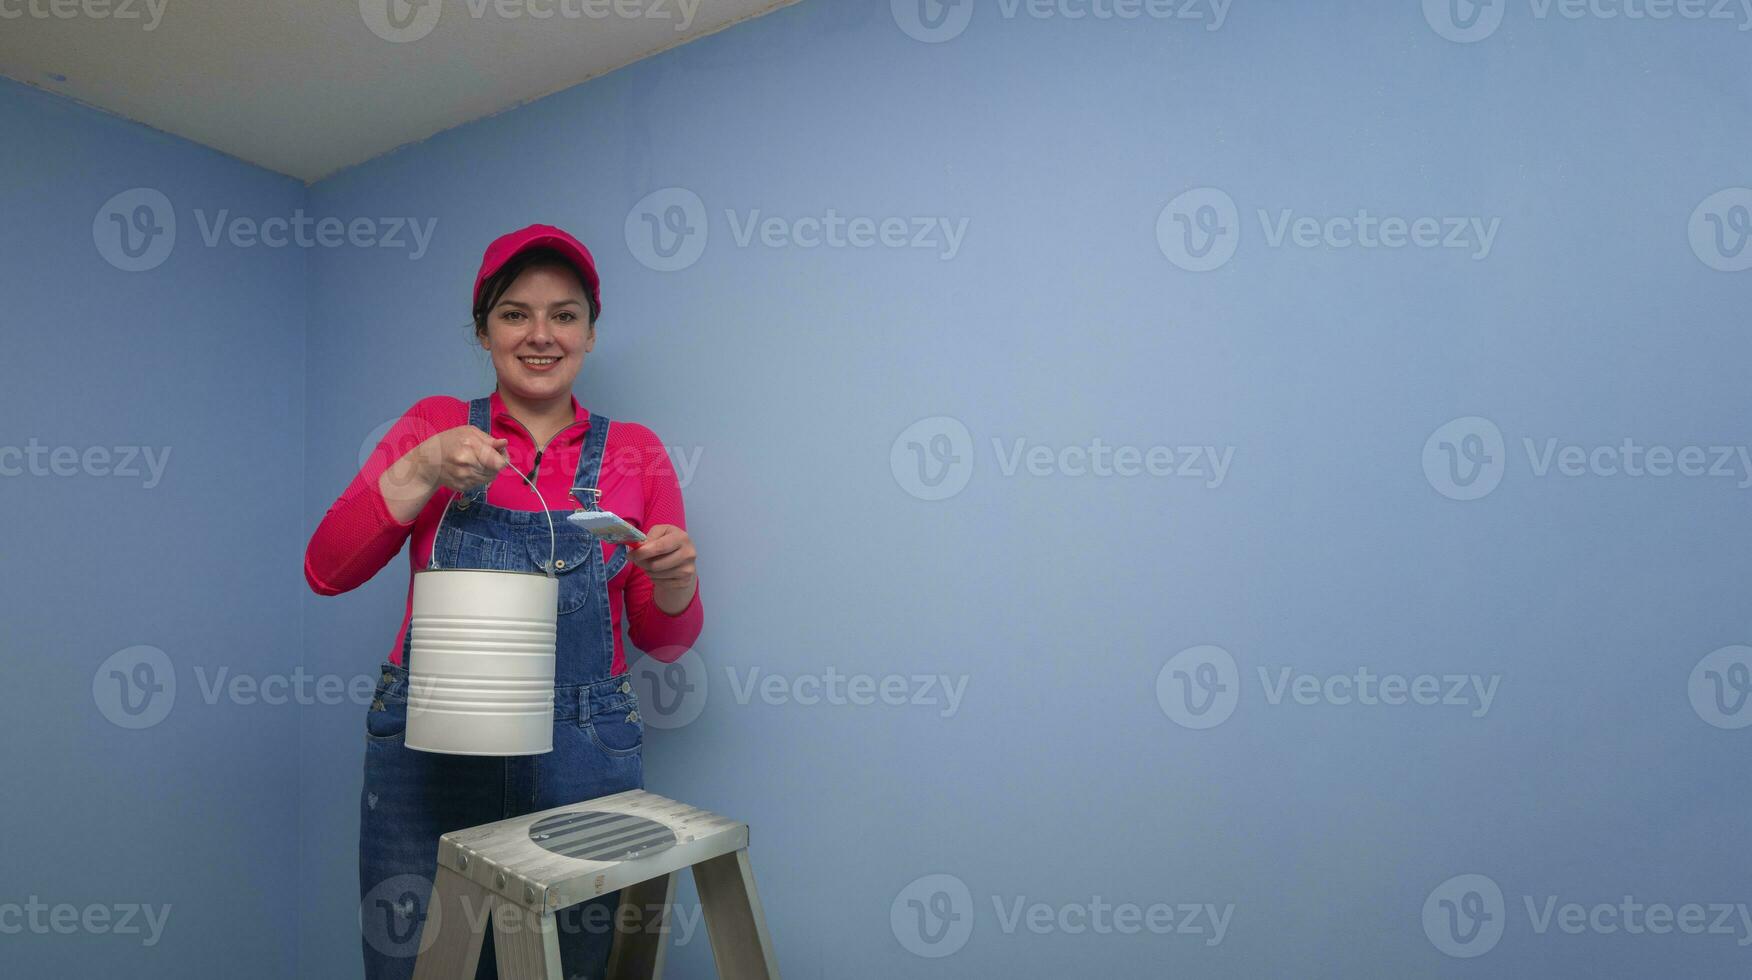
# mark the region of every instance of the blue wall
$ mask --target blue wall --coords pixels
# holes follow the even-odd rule
[[[0,851],[0,972],[19,977],[78,974],[176,978],[198,975],[295,977],[297,907],[294,892],[300,815],[298,706],[280,697],[274,678],[292,680],[303,658],[300,560],[306,531],[299,500],[304,448],[305,257],[297,250],[208,245],[199,230],[220,213],[288,214],[306,198],[303,185],[11,82],[0,82],[0,268],[7,349],[0,356],[0,498],[9,517],[0,554],[3,636],[6,800]],[[131,222],[128,242],[118,236],[112,213]],[[157,195],[113,199],[142,187]]]
[[[95,661],[129,644],[323,677],[376,676],[406,596],[402,564],[339,600],[304,593],[296,553],[381,426],[421,395],[484,393],[492,372],[467,335],[468,284],[487,240],[534,220],[566,226],[596,250],[605,286],[599,344],[576,389],[590,408],[647,424],[696,467],[683,490],[700,557],[707,630],[680,674],[640,661],[649,788],[750,822],[755,872],[788,977],[1743,975],[1748,935],[1744,700],[1747,453],[1742,227],[1752,183],[1744,34],[1723,20],[1568,17],[1541,4],[1494,5],[1468,30],[1442,4],[1346,5],[1176,5],[1205,19],[1076,20],[958,4],[934,31],[906,4],[813,0],[298,189],[181,149],[176,182],[104,142],[145,138],[88,120],[52,145],[89,146],[91,174],[57,177],[34,220],[67,242],[24,261],[33,285],[86,266],[76,294],[133,304],[105,326],[125,346],[89,399],[69,396],[46,354],[12,385],[45,441],[176,441],[181,489],[147,495],[96,481],[6,481],[38,502],[25,524],[22,659],[42,675],[25,718],[71,708],[88,744],[59,748],[108,792],[139,784],[126,817],[173,816],[163,762],[210,799],[217,829],[169,828],[228,868],[266,840],[299,884],[296,908],[266,894],[282,949],[296,920],[302,975],[355,975],[360,704],[199,711],[128,737],[88,706]],[[183,179],[242,210],[436,222],[430,247],[201,252],[128,277],[100,263],[81,224],[111,192],[143,184],[182,194]],[[214,510],[221,453],[182,433],[235,433],[240,418],[196,410],[187,391],[276,390],[271,442],[302,481],[299,516]],[[907,246],[809,247],[829,216],[905,219]],[[137,337],[138,309],[213,325],[192,351]],[[284,295],[244,331],[195,301],[194,286],[231,298]],[[1702,921],[1702,935],[1603,917],[1626,898]],[[696,928],[671,958],[673,976],[707,975],[708,944]],[[8,88],[2,112],[58,119],[77,112]],[[1088,471],[1095,446],[1127,448],[1114,462],[1173,473],[1105,476]],[[63,171],[9,143],[9,172],[39,182]],[[178,888],[132,848],[103,860]],[[231,374],[225,339],[275,365]],[[42,826],[113,827],[70,806]],[[74,881],[34,855],[19,881]],[[1431,218],[1433,245],[1383,246]],[[210,613],[201,575],[242,604]],[[190,916],[230,906],[190,884]],[[103,616],[64,598],[102,583]],[[78,507],[78,521],[38,521],[42,507]],[[84,550],[139,549],[92,569]],[[12,185],[8,212],[45,196]],[[870,703],[826,703],[826,683]]]

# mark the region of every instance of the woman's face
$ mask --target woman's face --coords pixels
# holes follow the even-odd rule
[[[481,342],[491,355],[501,390],[527,401],[542,401],[567,398],[585,356],[594,346],[594,327],[588,323],[588,300],[582,284],[573,271],[549,266],[536,266],[522,272],[487,315],[487,333]]]

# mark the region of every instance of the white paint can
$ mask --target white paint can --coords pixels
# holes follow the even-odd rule
[[[406,736],[407,748],[436,753],[482,756],[530,755],[552,752],[558,596],[551,554],[547,573],[497,570],[443,569],[436,567],[438,537],[435,533],[432,567],[416,572],[413,578]]]

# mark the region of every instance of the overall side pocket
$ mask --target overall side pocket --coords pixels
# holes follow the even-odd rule
[[[624,757],[639,753],[642,748],[644,726],[635,695],[629,694],[595,706],[589,719],[583,726],[595,746],[610,757]]]
[[[365,734],[369,742],[391,742],[404,737],[407,721],[407,705],[405,693],[396,689],[397,679],[389,673],[386,664],[366,715]]]

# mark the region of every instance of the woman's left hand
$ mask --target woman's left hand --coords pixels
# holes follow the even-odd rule
[[[655,587],[654,601],[668,615],[678,615],[691,603],[696,586],[696,549],[688,533],[680,527],[662,523],[646,530],[646,541],[631,546],[628,554],[629,560],[649,576]]]

